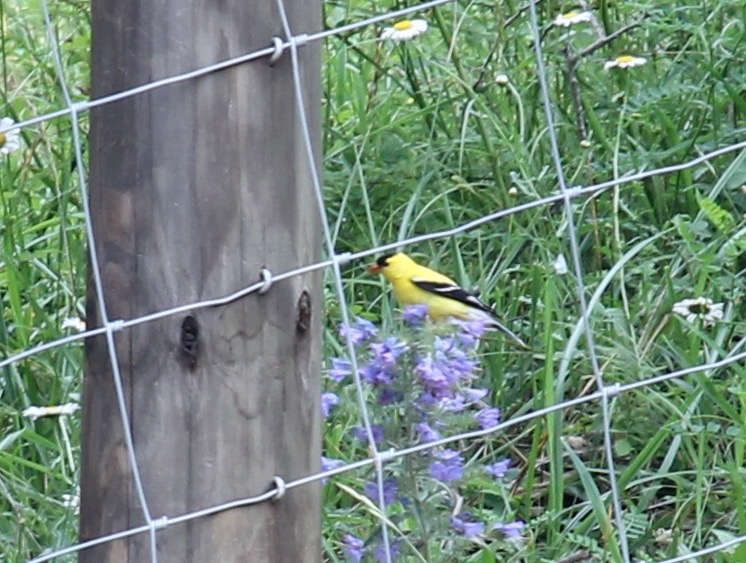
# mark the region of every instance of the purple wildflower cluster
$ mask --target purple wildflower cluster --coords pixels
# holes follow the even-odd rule
[[[454,530],[470,539],[479,536],[484,532],[485,524],[478,521],[473,521],[471,515],[467,512],[451,517],[451,525]]]
[[[464,394],[459,392],[460,388],[468,385],[476,376],[479,362],[470,355],[461,341],[453,337],[445,337],[435,336],[433,344],[433,349],[419,356],[414,369],[423,392],[418,401],[422,404],[433,405],[455,400],[463,404],[465,400]]]
[[[398,500],[398,484],[396,478],[391,477],[384,480],[383,487],[383,500],[385,505],[390,505]],[[367,496],[376,503],[379,503],[379,490],[377,481],[371,481],[365,485],[364,491]]]
[[[376,336],[378,332],[378,328],[370,321],[357,317],[353,326],[343,324],[340,328],[340,335],[346,340],[350,341],[354,346],[358,346]]]
[[[348,561],[358,563],[363,560],[366,553],[370,553],[375,561],[382,563],[387,561],[384,545],[379,540],[373,549],[369,546],[361,539],[348,533],[343,540],[343,549]],[[401,554],[400,544],[397,540],[390,543],[390,552],[391,560],[396,560]]]
[[[353,324],[340,329],[341,336],[356,348],[360,379],[371,392],[377,406],[373,417],[381,422],[372,426],[370,431],[377,447],[401,448],[410,445],[413,439],[421,443],[432,443],[467,429],[492,429],[500,424],[500,410],[485,403],[489,390],[472,386],[479,376],[481,366],[475,352],[477,341],[484,333],[484,326],[478,322],[464,322],[436,327],[426,322],[427,307],[414,306],[404,309],[403,319],[409,328],[406,337],[389,336],[379,337],[378,328],[369,321],[358,318]],[[421,494],[423,463],[427,466],[429,479],[454,487],[463,480],[467,471],[463,451],[436,446],[389,476],[383,482],[383,503],[394,511],[403,510]],[[524,523],[519,521],[493,525],[486,533],[487,525],[466,511],[450,517],[451,530],[468,539],[478,538],[495,529],[508,539],[520,538]],[[365,541],[349,534],[344,539],[343,549],[349,561],[360,561],[367,556],[383,560],[379,538]],[[331,358],[328,374],[333,383],[342,384],[353,375],[352,363],[344,358]],[[482,473],[503,480],[509,470],[510,460],[505,459],[483,467]],[[327,418],[341,401],[335,393],[328,391],[322,394],[322,414]],[[379,503],[381,492],[375,479],[364,486],[364,493],[374,502]],[[351,428],[351,438],[364,444],[369,442],[369,431],[361,427]],[[324,459],[322,466],[329,469],[339,466],[339,460]],[[397,544],[391,548],[394,559],[401,548]],[[441,509],[451,511],[452,507],[444,505]],[[434,504],[427,508],[438,510]]]
[[[450,413],[461,413],[473,407],[482,407],[473,418],[478,426],[485,429],[496,426],[499,422],[499,409],[484,406],[482,400],[489,394],[486,389],[472,388],[471,384],[478,376],[480,365],[474,354],[474,345],[484,332],[484,326],[478,322],[458,323],[456,334],[436,335],[423,343],[424,330],[427,308],[420,305],[405,308],[402,319],[414,330],[417,337],[410,344],[394,335],[375,341],[379,329],[368,320],[357,318],[352,325],[342,325],[339,334],[357,348],[366,347],[360,354],[368,359],[360,364],[360,378],[373,389],[379,405],[399,409],[402,403],[412,404],[419,419],[414,424],[415,433],[422,443],[439,440],[445,425],[442,419]],[[353,373],[351,363],[348,359],[333,357],[328,375],[333,382],[340,383]],[[322,411],[326,417],[337,401],[336,396],[327,391],[322,398]],[[359,431],[355,429],[354,436],[364,440]]]
[[[464,458],[457,450],[447,449],[435,455],[437,460],[430,464],[430,475],[435,479],[445,483],[449,483],[457,481],[463,477],[464,471]]]
[[[502,478],[506,475],[509,468],[511,464],[511,459],[506,458],[485,467],[486,472],[490,475],[497,478]]]

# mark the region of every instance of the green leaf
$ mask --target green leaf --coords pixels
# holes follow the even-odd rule
[[[697,201],[702,211],[709,222],[719,231],[728,234],[735,228],[736,222],[732,215],[726,210],[721,207],[712,199],[706,196],[701,195],[697,193]]]
[[[632,450],[632,447],[628,439],[617,439],[614,443],[615,454],[620,457],[626,457],[630,455]]]

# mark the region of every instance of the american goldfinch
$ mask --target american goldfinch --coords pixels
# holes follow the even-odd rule
[[[375,263],[368,268],[369,273],[382,273],[392,285],[394,294],[398,301],[405,305],[423,304],[428,306],[428,315],[434,320],[452,317],[464,320],[482,320],[488,329],[496,329],[507,335],[518,345],[524,348],[529,348],[519,337],[503,325],[496,319],[494,310],[483,303],[474,295],[468,292],[446,276],[419,264],[404,253],[381,256]]]

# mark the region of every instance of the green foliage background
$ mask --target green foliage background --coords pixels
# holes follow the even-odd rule
[[[424,36],[398,45],[375,40],[380,28],[369,28],[326,41],[324,53],[324,185],[337,251],[353,251],[457,226],[488,213],[556,193],[557,184],[538,85],[530,24],[525,3],[461,1],[421,14],[432,26]],[[623,185],[573,204],[598,356],[606,382],[627,383],[744,352],[746,153],[741,150],[685,170]],[[573,94],[567,61],[599,39],[591,25],[550,28],[553,17],[577,6],[554,1],[538,5],[563,167],[570,185],[587,185],[685,161],[746,138],[746,5],[741,0],[598,2],[591,6],[606,34],[639,23],[576,62],[577,94]],[[746,390],[742,363],[643,389],[614,399],[612,432],[634,558],[653,561],[682,554],[746,533],[746,485],[744,465]],[[595,390],[586,343],[573,337],[579,318],[574,277],[557,275],[551,265],[560,253],[570,260],[566,218],[560,205],[526,211],[453,237],[407,248],[408,253],[482,293],[534,349],[524,354],[496,340],[485,351],[485,382],[507,418]],[[83,314],[86,248],[69,121],[63,117],[23,131],[24,149],[0,160],[0,346],[5,357],[64,335],[62,319]],[[24,407],[79,401],[82,348],[69,345],[11,365],[0,372],[0,560],[19,561],[76,541],[75,509],[65,505],[63,495],[77,493],[79,416],[30,421],[20,416]],[[539,419],[473,446],[514,458],[522,469],[509,502],[529,525],[523,548],[498,560],[556,561],[583,551],[616,560],[619,546],[610,517],[598,405],[591,404]],[[18,121],[61,108],[62,100],[38,1],[4,0],[1,5],[2,112]],[[68,81],[77,100],[87,98],[90,27],[87,3],[74,0],[51,5]],[[325,488],[325,555],[339,561],[341,536],[373,518],[345,487],[359,488],[363,476],[350,475]],[[391,327],[394,307],[379,280],[366,276],[360,263],[345,271],[347,295],[356,313]],[[404,6],[406,2],[325,1],[324,24],[330,28]],[[690,325],[670,313],[674,302],[700,295],[725,304],[725,319],[711,328]],[[325,434],[327,455],[354,459],[344,433],[357,422],[357,412],[339,412]],[[337,353],[338,302],[328,284],[328,353]],[[645,56],[646,66],[605,71],[603,62],[622,54]],[[471,561],[491,561],[491,550],[473,546]],[[746,547],[712,560],[743,561]]]

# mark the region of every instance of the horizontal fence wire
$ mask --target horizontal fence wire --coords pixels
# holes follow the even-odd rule
[[[42,5],[58,74],[67,107],[25,120],[4,130],[29,128],[57,118],[70,118],[73,128],[78,173],[83,196],[85,217],[94,270],[97,266],[94,239],[87,201],[80,131],[78,117],[94,108],[246,63],[290,52],[294,75],[295,96],[300,112],[306,149],[324,229],[328,259],[277,273],[265,270],[259,280],[228,295],[188,303],[130,319],[106,319],[102,287],[97,287],[98,304],[104,312],[104,326],[43,343],[0,360],[0,369],[50,350],[96,336],[106,335],[116,385],[122,386],[112,334],[135,326],[201,308],[223,306],[254,293],[266,291],[272,284],[315,271],[332,269],[344,321],[349,321],[341,268],[353,261],[418,243],[450,237],[525,211],[563,202],[570,222],[569,235],[581,307],[580,315],[588,342],[589,353],[595,357],[592,331],[589,326],[590,313],[586,309],[585,289],[579,258],[576,227],[572,221],[572,201],[597,195],[609,189],[627,185],[652,177],[686,170],[727,154],[746,149],[746,141],[727,145],[682,163],[634,172],[613,180],[582,187],[566,187],[552,121],[552,104],[544,83],[542,93],[560,188],[556,193],[486,215],[453,228],[428,233],[351,253],[335,253],[321,191],[321,184],[308,132],[297,59],[297,50],[307,43],[347,34],[387,20],[399,18],[449,3],[454,0],[437,0],[367,18],[336,28],[313,33],[294,35],[285,16],[283,0],[277,1],[286,37],[275,39],[269,47],[93,100],[74,102],[70,98],[59,54],[59,46],[49,18],[47,0],[43,0]],[[374,448],[370,457],[336,468],[277,485],[261,495],[239,499],[183,514],[171,516],[150,516],[142,485],[136,486],[146,521],[145,525],[117,532],[39,556],[31,562],[42,562],[108,542],[146,533],[150,535],[151,561],[157,562],[157,530],[219,513],[269,501],[288,490],[371,466],[376,469],[384,535],[386,530],[383,485],[384,466],[386,462],[464,440],[475,440],[547,415],[580,405],[597,402],[602,405],[611,494],[624,560],[629,561],[613,463],[609,401],[613,397],[698,373],[712,372],[746,360],[746,353],[734,349],[722,360],[675,371],[627,384],[605,384],[596,361],[593,365],[598,384],[598,391],[516,416],[489,429],[466,432],[406,448],[381,451]],[[131,436],[123,394],[118,393],[127,450],[137,485],[139,478],[137,461]],[[746,541],[746,535],[701,550],[661,562],[670,563],[689,560],[728,549]],[[530,19],[535,42],[540,82],[546,82],[540,36],[535,7],[536,0],[530,0]],[[359,402],[370,444],[374,444],[358,371],[355,364],[355,375]],[[348,352],[354,364],[358,361],[351,345]]]

